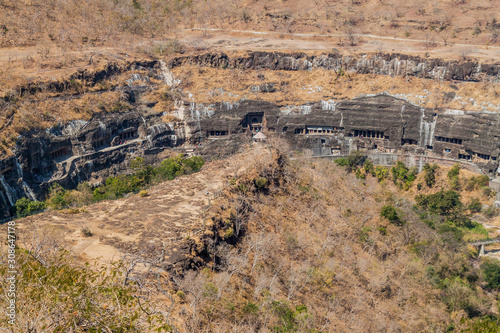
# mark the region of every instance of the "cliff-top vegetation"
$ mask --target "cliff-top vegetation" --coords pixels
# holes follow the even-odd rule
[[[155,0],[109,1],[88,1],[84,3],[72,1],[20,1],[2,0],[0,15],[0,46],[11,47],[38,45],[40,53],[45,54],[51,51],[50,45],[73,47],[120,44],[132,39],[159,38],[169,33],[177,32],[184,28],[216,28],[273,31],[284,33],[349,34],[358,33],[425,40],[429,43],[463,43],[495,45],[498,41],[500,26],[495,2],[484,0],[473,1],[465,0],[407,2],[396,0],[347,0],[329,1],[321,0],[306,4],[299,0],[250,1],[242,0],[220,1],[201,1],[181,0],[159,1]],[[352,43],[351,37],[345,37],[346,43]]]

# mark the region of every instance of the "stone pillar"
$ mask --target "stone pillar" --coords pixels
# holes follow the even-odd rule
[[[484,248],[484,244],[483,243],[480,247],[479,256],[484,256],[485,254]]]

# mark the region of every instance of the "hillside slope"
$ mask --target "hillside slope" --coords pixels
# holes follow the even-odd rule
[[[19,246],[34,249],[33,225],[47,231],[58,229],[77,256],[77,260],[90,261],[102,255],[107,262],[112,249],[123,254],[122,276],[118,281],[146,300],[180,332],[429,332],[459,331],[468,328],[496,327],[498,285],[492,285],[490,273],[487,259],[478,260],[464,244],[460,235],[439,216],[430,217],[434,224],[422,221],[421,214],[388,179],[379,183],[375,176],[361,179],[330,162],[313,162],[307,159],[290,160],[279,151],[259,145],[253,149],[207,166],[199,173],[162,184],[150,191],[150,197],[140,198],[135,196],[85,207],[78,216],[51,212],[17,221],[22,230]],[[71,244],[71,238],[80,238],[76,232],[83,219],[92,224],[104,224],[88,239],[93,245],[84,249],[84,243]],[[120,242],[111,242],[99,251],[92,251],[104,239],[121,232]],[[175,223],[181,208],[193,216],[181,215],[193,222],[182,226]],[[146,251],[154,238],[164,242],[163,250]],[[175,233],[180,245],[171,244],[164,233],[169,230]],[[397,219],[380,213],[388,206],[394,207]],[[210,206],[201,209],[208,199],[202,198],[206,185],[211,194]],[[46,323],[54,319],[53,314],[45,312]],[[140,238],[144,226],[149,236]],[[51,252],[37,252],[42,259]],[[22,317],[33,318],[29,313],[21,312]],[[32,281],[29,274],[19,278]],[[193,227],[201,232],[193,233]]]

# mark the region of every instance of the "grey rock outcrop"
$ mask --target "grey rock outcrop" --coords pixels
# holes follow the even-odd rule
[[[500,80],[500,63],[483,64],[473,60],[455,61],[448,61],[440,59],[430,59],[394,53],[388,54],[375,54],[355,56],[345,56],[334,53],[319,55],[319,56],[300,53],[263,52],[252,52],[245,56],[239,56],[231,57],[224,53],[207,53],[198,55],[179,57],[170,61],[168,66],[172,68],[188,64],[194,64],[206,67],[223,68],[279,70],[293,71],[319,69],[323,69],[335,71],[350,71],[365,74],[376,74],[396,76],[414,76],[439,80],[479,81]]]

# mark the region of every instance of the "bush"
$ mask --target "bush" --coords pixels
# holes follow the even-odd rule
[[[257,188],[257,189],[261,190],[265,188],[268,183],[268,179],[263,177],[257,177],[255,180],[255,184]]]
[[[482,176],[473,176],[465,181],[464,188],[464,189],[468,191],[472,191],[479,188],[488,187],[489,183],[489,177],[485,175],[480,175]]]
[[[460,170],[461,168],[459,163],[455,163],[451,169],[449,170],[448,174],[448,178],[450,179],[457,178],[459,176]]]
[[[395,207],[391,205],[387,205],[382,207],[381,211],[380,216],[385,218],[391,223],[400,226],[404,224],[404,223],[401,219]]]
[[[345,167],[348,165],[348,159],[344,157],[336,159],[333,161],[340,166]]]
[[[460,200],[460,194],[452,190],[446,191],[442,190],[434,194],[426,195],[420,194],[415,197],[415,199],[420,207],[428,210],[433,214],[448,216],[452,214],[453,212],[462,208],[462,204]]]
[[[68,204],[66,197],[67,191],[60,185],[56,183],[51,186],[51,187],[49,191],[49,198],[47,201],[48,206],[49,206],[55,209],[61,209],[67,206]]]
[[[363,167],[366,174],[372,174],[370,175],[375,176],[375,168],[371,160],[367,158],[364,163]]]
[[[492,198],[496,195],[496,192],[489,187],[487,186],[482,188],[482,193],[485,197]]]
[[[228,239],[233,237],[235,234],[235,232],[233,228],[228,228],[230,229],[226,229],[224,236],[224,238]]]
[[[408,190],[411,186],[413,182],[416,178],[417,173],[417,169],[415,168],[408,169],[402,161],[398,161],[395,166],[391,168],[392,175],[394,184],[398,185],[401,188]]]
[[[47,207],[46,206],[45,202],[33,201],[27,198],[23,197],[23,198],[18,199],[15,204],[16,215],[19,217],[25,217],[27,216],[43,210]]]
[[[498,263],[494,262],[485,262],[481,267],[482,271],[484,275],[484,280],[486,283],[486,287],[491,290],[500,290],[500,266]]]
[[[182,290],[178,290],[176,293],[176,294],[181,300],[185,299],[186,295],[185,294]]]
[[[424,171],[425,173],[424,178],[425,182],[428,187],[432,187],[435,183],[435,174],[438,167],[436,164],[431,165],[427,163],[424,166]]]
[[[366,177],[366,175],[360,170],[362,169],[357,169],[355,174],[356,178],[361,179],[365,179]]]
[[[481,211],[482,207],[482,205],[478,198],[473,198],[471,202],[468,204],[467,209],[472,213],[477,213]]]
[[[251,314],[255,314],[257,313],[259,309],[258,305],[255,304],[251,302],[247,302],[249,303],[246,303],[242,310],[244,313]]]
[[[347,158],[343,158],[335,159],[335,163],[339,165],[347,168],[348,172],[351,172],[358,168],[358,166],[362,166],[364,163],[366,159],[366,157],[364,153],[360,151],[352,151]]]
[[[458,177],[453,177],[455,178],[451,178],[449,181],[450,188],[455,191],[459,191],[461,187],[460,181]]]
[[[149,194],[147,190],[143,190],[139,192],[139,196],[142,197],[147,197]]]
[[[93,234],[89,228],[85,226],[82,226],[81,229],[83,236],[88,237],[94,236],[93,235]]]
[[[377,166],[375,169],[375,174],[377,178],[378,181],[380,182],[385,179],[386,179],[389,173],[389,169],[387,167],[381,166]]]
[[[383,226],[381,226],[376,229],[379,231],[381,235],[387,235],[387,227]]]

